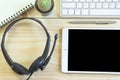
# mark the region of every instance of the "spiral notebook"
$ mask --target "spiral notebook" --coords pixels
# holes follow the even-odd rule
[[[24,13],[29,10],[33,8],[35,1],[36,0],[0,0],[0,27],[4,26],[5,25],[16,18]]]

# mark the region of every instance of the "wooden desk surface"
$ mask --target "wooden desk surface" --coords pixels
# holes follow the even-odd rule
[[[71,19],[38,19],[41,20],[48,30],[51,36],[51,48],[53,43],[55,33],[58,33],[59,36],[57,42],[54,52],[54,54],[50,62],[44,71],[42,71],[38,70],[38,71],[34,73],[30,80],[120,80],[120,75],[112,75],[94,74],[65,74],[61,72],[61,47],[62,41],[61,43],[62,37],[62,28],[67,27],[77,27],[82,28],[87,27],[91,28],[93,27],[112,28],[119,28],[120,24],[120,23],[119,19],[113,19],[118,22],[115,24],[104,25],[100,25],[92,24],[93,25],[87,24],[82,24],[78,25],[70,24],[67,22],[73,20]],[[31,24],[31,22],[29,22],[29,24],[23,22],[21,23],[26,25],[17,25],[11,30],[7,36],[6,41],[6,48],[9,54],[12,58],[15,61],[23,65],[27,68],[29,68],[29,67],[34,60],[40,55],[42,54],[45,44],[46,40],[46,36],[45,36],[44,32],[39,25],[35,23]],[[6,62],[0,48],[0,80],[26,80],[26,78],[29,77],[25,75],[21,76],[13,72]],[[34,9],[32,10],[26,14],[25,15],[25,16],[36,17],[41,17],[39,12],[36,11],[36,9]],[[6,27],[4,27],[0,29],[0,42],[4,31]],[[59,17],[59,7],[55,7],[57,17]],[[56,6],[58,6],[59,0],[58,1],[56,0]],[[73,19],[76,20],[87,20],[85,19]],[[94,19],[89,19],[92,20],[96,20]]]

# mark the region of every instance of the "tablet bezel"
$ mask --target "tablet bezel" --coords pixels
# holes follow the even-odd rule
[[[68,40],[69,32],[68,34],[69,29],[85,29],[89,30],[87,29],[92,30],[120,30],[120,28],[71,28],[67,27],[69,28],[63,28],[62,31],[62,55],[61,68],[62,72],[67,73],[95,73],[108,74],[120,74],[120,72],[106,72],[92,71],[68,71]]]

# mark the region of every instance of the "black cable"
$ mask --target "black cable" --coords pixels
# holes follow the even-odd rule
[[[32,72],[26,80],[29,80],[30,78],[33,74]]]

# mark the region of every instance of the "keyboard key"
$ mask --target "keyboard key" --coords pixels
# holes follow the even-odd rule
[[[96,3],[96,8],[102,8],[102,3]]]
[[[68,11],[68,15],[74,15],[74,9],[69,9]]]
[[[83,3],[83,8],[89,8],[89,7],[88,3]]]
[[[72,2],[72,0],[63,0],[63,2]]]
[[[118,2],[118,0],[113,0],[113,2]]]
[[[112,2],[112,0],[106,0],[106,2]]]
[[[110,3],[109,6],[109,8],[115,8],[115,3]]]
[[[82,15],[88,15],[89,14],[88,9],[82,9]]]
[[[92,2],[92,0],[85,0],[88,2]]]
[[[75,9],[75,15],[80,15],[81,14],[80,11],[81,13],[80,9]]]
[[[85,2],[87,0],[80,0],[80,2]]]
[[[120,8],[120,3],[116,3],[116,8]]]
[[[79,2],[79,0],[74,0],[74,2]]]
[[[93,0],[93,2],[99,2],[99,0]]]
[[[100,16],[106,16],[104,15],[108,16],[117,15],[115,16],[120,15],[120,10],[118,9],[91,9],[90,11],[90,15],[97,16],[95,15]]]
[[[63,3],[63,8],[75,8],[76,7],[75,3]]]
[[[100,2],[105,2],[105,0],[100,0]]]
[[[82,8],[82,3],[77,3],[77,8]]]
[[[90,8],[95,8],[95,3],[90,3]]]
[[[63,9],[62,13],[63,15],[67,15],[68,14],[67,9]]]
[[[103,8],[108,8],[108,3],[103,3]]]

